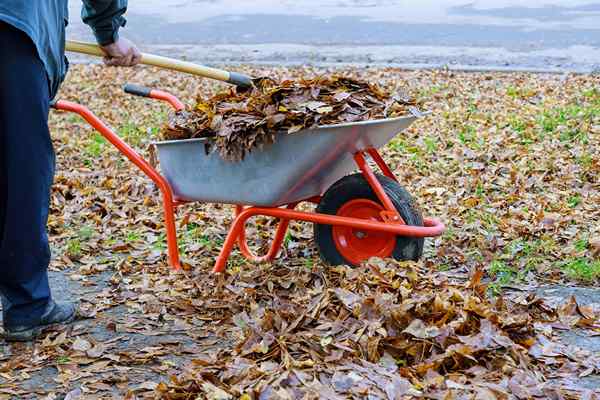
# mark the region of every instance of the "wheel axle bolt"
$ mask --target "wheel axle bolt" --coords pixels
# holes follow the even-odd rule
[[[361,231],[357,231],[355,234],[356,237],[360,239],[364,239],[367,235],[367,234]]]

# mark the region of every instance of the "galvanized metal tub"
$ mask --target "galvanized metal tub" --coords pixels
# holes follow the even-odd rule
[[[240,162],[224,161],[217,152],[206,153],[206,139],[196,139],[154,142],[158,152],[161,172],[170,184],[176,197],[181,200],[272,207],[283,205],[321,195],[337,180],[357,169],[353,157],[353,153],[370,148],[380,148],[413,123],[419,117],[411,115],[397,118],[324,126],[291,134],[280,133],[273,144],[252,151]]]

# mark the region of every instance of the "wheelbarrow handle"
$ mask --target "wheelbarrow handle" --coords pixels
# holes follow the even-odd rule
[[[241,87],[246,88],[253,87],[252,78],[246,75],[205,66],[193,63],[151,54],[142,53],[141,64],[150,65],[162,68],[191,74],[203,77],[226,82]],[[66,50],[68,51],[95,56],[104,57],[105,55],[100,46],[90,43],[75,41],[66,41]]]
[[[132,84],[126,84],[123,88],[124,92],[130,94],[142,97],[151,97],[151,95],[152,89],[143,86]]]
[[[177,97],[167,92],[138,85],[132,84],[127,84],[122,88],[126,93],[138,96],[143,97],[151,98],[168,102],[176,111],[184,110],[185,106]]]

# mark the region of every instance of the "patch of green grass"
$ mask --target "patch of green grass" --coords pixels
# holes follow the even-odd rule
[[[405,140],[402,138],[398,137],[394,139],[388,144],[389,148],[397,152],[403,153],[407,152],[407,144]]]
[[[141,235],[139,232],[135,231],[129,231],[126,236],[125,238],[125,242],[128,243],[135,242],[141,240]]]
[[[73,113],[69,113],[67,117],[67,121],[72,124],[74,124],[82,121],[81,117],[77,114]]]
[[[575,249],[580,252],[587,250],[589,247],[589,240],[586,236],[585,238],[578,239],[575,243]]]
[[[598,88],[594,87],[594,88],[587,90],[582,93],[584,97],[592,99],[595,99],[600,100],[600,91]]]
[[[567,204],[570,208],[574,208],[576,207],[580,204],[582,200],[580,195],[578,194],[572,196],[567,200]]]
[[[88,225],[84,225],[84,226],[80,228],[78,232],[78,236],[82,241],[86,241],[90,240],[95,232],[94,228],[93,227]]]
[[[489,285],[488,288],[493,295],[499,294],[504,286],[517,283],[524,282],[528,274],[545,261],[552,252],[556,250],[557,243],[551,236],[547,236],[532,240],[515,239],[506,246],[503,254],[490,263],[488,272],[493,280]]]
[[[470,101],[467,109],[468,113],[473,114],[477,112],[478,110],[477,103],[474,101]]]
[[[499,294],[504,286],[522,281],[527,271],[520,271],[500,260],[493,260],[490,265],[488,271],[493,281],[488,286],[488,290],[494,295]]]
[[[558,244],[553,236],[550,235],[542,237],[535,242],[537,246],[536,251],[544,255],[548,255],[557,250]]]
[[[495,260],[490,263],[489,272],[492,277],[496,279],[497,282],[504,283],[508,283],[512,281],[517,275],[517,271],[511,267],[506,265],[503,261]]]
[[[412,154],[410,158],[409,159],[412,163],[419,173],[426,174],[430,169],[430,165],[423,159],[422,155],[418,154]]]
[[[192,243],[198,243],[202,247],[210,251],[218,241],[212,239],[207,235],[203,233],[204,229],[196,224],[192,223],[187,225],[186,229],[184,232],[184,241],[189,244]]]
[[[522,145],[527,145],[532,144],[539,140],[543,139],[543,136],[536,135],[531,129],[527,129],[529,123],[513,115],[508,121],[508,125],[513,131],[517,133],[520,139]]]
[[[440,264],[437,266],[437,270],[441,272],[444,272],[450,270],[450,265],[446,264]]]
[[[550,236],[537,239],[531,241],[527,241],[520,239],[513,240],[506,248],[506,258],[518,258],[536,259],[542,256],[547,255],[556,250],[557,244],[555,240]]]
[[[553,132],[557,129],[559,125],[566,123],[566,120],[563,115],[554,113],[550,111],[545,111],[542,115],[539,120],[539,124],[544,132],[548,132],[549,133]]]
[[[471,208],[467,210],[466,209],[465,220],[468,224],[472,224],[476,222],[478,220],[478,216],[477,211]]]
[[[484,196],[485,192],[485,190],[481,182],[479,182],[477,186],[475,191],[475,195],[481,198],[482,197]]]
[[[487,289],[488,295],[495,296],[497,296],[501,294],[502,292],[502,286],[496,282],[490,282],[489,284],[488,282]]]
[[[592,156],[588,153],[585,153],[580,156],[576,158],[576,163],[585,168],[590,168],[588,167],[592,166],[593,160]]]
[[[438,149],[438,141],[436,137],[430,137],[428,136],[423,139],[425,145],[425,149],[427,153],[432,154],[436,153]]]
[[[479,249],[474,248],[466,251],[465,252],[465,256],[466,254],[467,258],[474,262],[481,263],[483,263],[485,259],[483,254],[482,253]]]
[[[199,224],[191,222],[187,224],[183,233],[184,238],[186,242],[198,242],[204,247],[210,247],[211,243],[210,239],[204,234],[204,230]]]
[[[81,242],[79,238],[75,238],[67,241],[65,250],[68,256],[73,257],[77,257],[81,256],[82,253]]]
[[[503,261],[499,260],[495,260],[491,262],[488,271],[493,281],[488,284],[488,289],[491,295],[497,295],[501,292],[503,287],[509,285],[519,283],[524,281],[527,275],[535,265],[538,260],[534,259],[530,259],[525,265],[525,268],[519,269],[507,264]]]
[[[202,235],[199,239],[200,244],[204,247],[211,248],[213,244],[212,240],[206,235]]]
[[[148,136],[146,132],[135,124],[131,122],[127,122],[119,128],[118,132],[121,137],[128,143],[135,146],[138,146],[144,143]]]
[[[577,258],[566,262],[561,265],[561,268],[569,278],[588,283],[594,282],[600,278],[600,260],[595,260],[595,261],[585,258]]]
[[[419,156],[419,157],[423,155],[423,152],[421,148],[413,145],[414,146],[406,146],[405,149],[406,152],[415,156]]]
[[[517,239],[515,240],[514,240],[508,245],[506,249],[510,254],[513,257],[520,253],[524,248],[526,244],[526,242],[521,239]]]
[[[419,97],[430,97],[441,92],[443,90],[447,88],[447,86],[435,86],[435,85],[428,88],[420,90],[419,95]]]
[[[194,222],[189,222],[185,227],[187,232],[196,232],[196,231],[200,226],[200,225]]]
[[[66,364],[70,362],[71,361],[69,357],[65,356],[58,356],[56,360],[57,364]]]
[[[477,221],[481,222],[481,226],[488,232],[492,232],[496,231],[499,223],[499,219],[494,212],[489,212],[485,210],[475,209],[471,209],[468,215],[467,220],[469,223],[473,223]]]
[[[90,142],[86,146],[84,150],[85,154],[90,157],[95,158],[99,158],[102,154],[104,150],[106,142],[103,136],[98,133],[94,133],[91,138]]]
[[[408,142],[407,140],[403,138],[397,137],[389,143],[389,148],[399,153],[408,154],[412,155],[411,159],[415,162],[418,168],[421,161],[423,161],[419,159],[424,155],[428,148],[428,143],[432,144],[432,142],[427,142],[427,137],[425,140],[425,151],[420,147]]]
[[[157,242],[154,242],[152,247],[153,247],[154,250],[165,250],[167,246],[166,245],[166,234],[163,232],[161,232],[158,237],[156,241]]]
[[[589,102],[591,103],[589,107],[589,114],[591,118],[596,118],[600,116],[600,90],[595,88],[588,91],[584,92],[584,95]]]
[[[515,116],[512,116],[509,121],[509,126],[514,130],[518,132],[524,132],[527,126],[527,123],[521,119]]]
[[[286,248],[288,247],[292,240],[292,236],[290,232],[287,232],[285,236],[283,244],[284,248]]]
[[[519,96],[519,91],[516,87],[510,86],[506,88],[506,95],[512,98],[518,98]]]
[[[477,131],[475,127],[471,125],[464,125],[462,129],[458,132],[458,139],[460,143],[474,150],[481,149],[482,145],[479,141],[477,135]]]
[[[600,115],[600,107],[594,106],[585,107],[578,104],[573,104],[568,106],[551,110],[545,110],[537,121],[542,131],[548,133],[554,133],[559,127],[564,127],[560,132],[558,136],[559,140],[564,143],[573,142],[578,142],[584,144],[589,143],[589,138],[587,133],[579,129],[580,123],[585,120],[590,121]]]
[[[506,90],[506,95],[514,99],[525,99],[530,98],[536,94],[536,91],[530,88],[526,87],[520,87],[508,86]]]
[[[444,242],[450,242],[454,241],[457,237],[456,233],[453,227],[449,226],[443,234],[443,238]]]
[[[161,126],[163,122],[161,122],[166,120],[166,116],[165,119],[162,120],[157,124],[158,126],[150,128],[149,129],[147,133],[149,139],[154,140],[152,139],[157,139],[161,136],[160,135],[161,130],[159,126]]]
[[[484,211],[486,212],[482,212],[481,219],[482,223],[483,221],[483,226],[487,231],[492,232],[496,230],[497,230],[497,226],[500,224],[500,220],[496,214],[496,212],[492,212]]]
[[[580,129],[568,129],[564,131],[559,134],[559,140],[564,143],[571,142],[579,142],[583,144],[589,144],[589,137],[586,133],[579,130]]]

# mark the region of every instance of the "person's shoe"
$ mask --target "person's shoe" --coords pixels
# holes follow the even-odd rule
[[[75,305],[72,303],[64,303],[58,304],[53,301],[50,301],[43,316],[38,324],[34,326],[26,326],[4,327],[4,340],[11,342],[25,342],[34,340],[45,330],[55,325],[66,324],[70,323],[75,319],[76,313]]]

